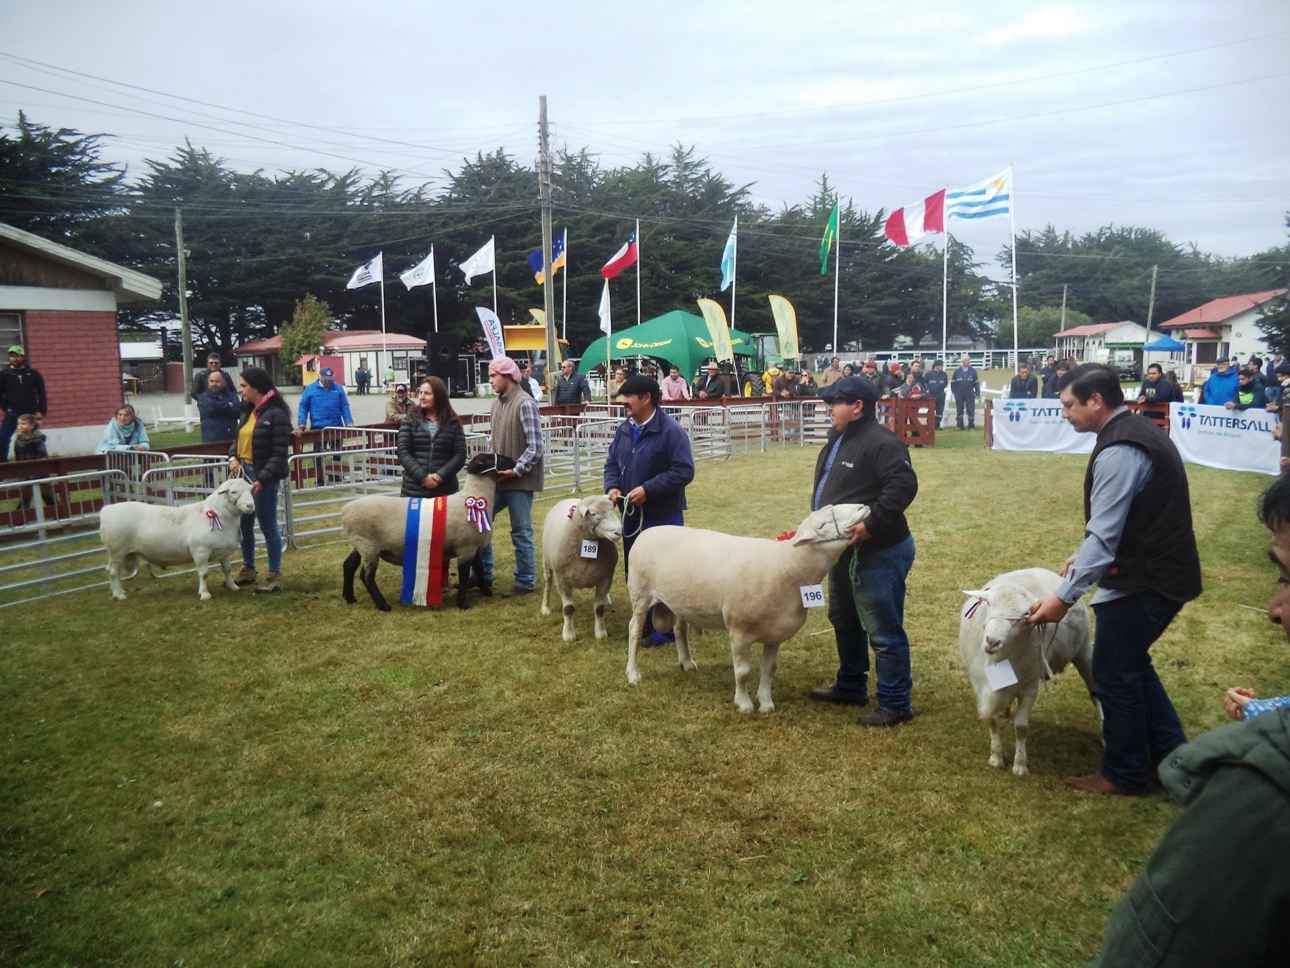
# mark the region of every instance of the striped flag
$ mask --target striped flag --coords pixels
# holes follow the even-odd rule
[[[637,262],[638,254],[637,234],[633,232],[626,243],[613,255],[601,269],[601,274],[604,279],[608,280],[613,278]]]
[[[1011,208],[1012,169],[1009,168],[989,178],[968,187],[949,190],[945,195],[945,217],[952,219],[981,219],[1010,214]]]
[[[422,606],[438,606],[442,604],[442,595],[447,576],[445,548],[446,514],[447,497],[440,496],[432,498],[409,498],[406,506],[403,575],[400,599],[403,604]]]
[[[944,218],[947,193],[947,189],[942,189],[926,197],[923,201],[894,210],[884,225],[884,233],[891,242],[899,247],[905,247],[915,243],[928,233],[944,233]]]

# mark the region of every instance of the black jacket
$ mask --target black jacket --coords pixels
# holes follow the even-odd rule
[[[404,472],[400,495],[406,497],[430,497],[455,493],[459,488],[457,474],[466,462],[465,434],[460,422],[454,419],[440,428],[433,438],[423,426],[419,407],[414,407],[400,424],[397,437],[397,453]],[[438,474],[441,479],[440,485],[433,489],[425,487],[423,481],[429,474]]]
[[[208,390],[208,379],[211,371],[204,369],[197,373],[194,377],[192,387],[192,395],[195,399]],[[224,381],[224,386],[236,394],[236,384],[222,368],[216,372],[220,372]]]
[[[933,370],[926,374],[924,385],[925,391],[934,397],[939,400],[943,400],[945,395],[948,383],[948,375],[942,370]]]
[[[590,401],[592,396],[590,387],[586,376],[581,374],[575,374],[572,379],[566,379],[562,374],[558,379],[554,394],[554,404],[575,404],[585,401]]]
[[[260,410],[252,435],[252,461],[257,481],[265,485],[287,477],[291,438],[291,417],[289,407],[280,396]],[[252,408],[244,403],[242,417],[238,425],[239,431],[249,418]],[[237,441],[235,433],[229,452],[229,456],[236,456]]]
[[[224,393],[217,394],[208,389],[195,399],[201,419],[202,442],[214,442],[228,440],[235,436],[241,412],[241,402],[236,394],[230,389],[226,389]]]
[[[0,371],[0,407],[8,413],[19,415],[27,413],[48,414],[46,390],[42,375],[25,363],[18,367],[6,367]]]
[[[1183,402],[1180,388],[1163,376],[1158,380],[1154,382],[1145,379],[1139,390],[1139,398],[1144,399],[1148,403],[1158,403]]]
[[[1010,384],[1009,399],[1028,398],[1033,399],[1039,397],[1038,379],[1032,374],[1024,379],[1019,375],[1013,377]]]
[[[13,439],[14,461],[48,459],[48,454],[46,444],[46,437],[43,432],[36,430],[29,434],[17,434]]]
[[[959,366],[953,373],[951,379],[951,390],[956,399],[976,399],[979,395],[979,381],[978,374],[974,367],[966,367]]]
[[[842,433],[843,440],[820,496],[819,506],[843,503],[860,503],[870,506],[871,514],[866,523],[871,539],[861,546],[861,550],[880,550],[901,543],[910,533],[904,512],[917,495],[918,483],[906,447],[897,437],[869,416],[848,425]],[[830,450],[840,434],[832,429],[817,460],[812,493],[818,486]]]

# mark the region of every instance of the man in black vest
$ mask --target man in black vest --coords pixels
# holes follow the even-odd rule
[[[1019,365],[1019,373],[1012,378],[1009,391],[1009,399],[1034,399],[1039,397],[1039,387],[1038,380],[1030,372],[1030,365],[1024,362]]]
[[[839,503],[864,503],[872,509],[869,518],[854,529],[854,542],[829,573],[828,612],[835,634],[840,665],[833,685],[811,690],[810,699],[838,704],[864,706],[868,701],[869,648],[874,649],[879,709],[859,719],[860,726],[892,727],[912,719],[910,645],[903,626],[906,580],[915,558],[915,546],[904,513],[917,493],[917,480],[904,443],[874,419],[879,392],[873,382],[855,376],[845,378],[824,389],[820,397],[829,405],[832,428],[817,461],[811,510]]]
[[[1060,397],[1065,415],[1076,431],[1098,434],[1084,480],[1085,537],[1076,554],[1062,567],[1064,581],[1055,594],[1031,608],[1030,624],[1059,623],[1071,606],[1096,583],[1100,587],[1091,602],[1097,619],[1092,671],[1104,717],[1103,736],[1105,745],[1101,771],[1067,781],[1083,792],[1133,795],[1147,792],[1156,764],[1186,740],[1179,718],[1152,664],[1149,650],[1184,604],[1201,594],[1201,572],[1191,516],[1188,482],[1181,459],[1166,433],[1149,421],[1136,419],[1125,405],[1117,373],[1102,364],[1084,364],[1073,369]]]

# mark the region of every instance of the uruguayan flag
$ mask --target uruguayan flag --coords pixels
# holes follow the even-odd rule
[[[947,219],[980,219],[1009,214],[1011,210],[1012,169],[1010,168],[990,178],[968,187],[949,190],[946,194],[944,212]]]
[[[720,290],[724,291],[730,287],[734,280],[737,246],[737,230],[738,222],[737,216],[724,248],[720,264],[722,276]]]

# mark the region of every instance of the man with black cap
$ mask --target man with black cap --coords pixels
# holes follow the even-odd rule
[[[8,461],[10,442],[16,430],[19,417],[24,414],[32,414],[40,421],[47,412],[47,401],[45,384],[42,375],[28,365],[24,348],[16,344],[8,348],[8,367],[0,372],[0,409],[4,410],[4,421],[0,425],[0,462]]]
[[[829,574],[829,618],[834,628],[840,667],[833,685],[812,690],[809,697],[817,701],[858,706],[868,705],[869,647],[875,651],[878,710],[860,718],[860,725],[878,727],[899,725],[913,718],[909,643],[903,625],[906,579],[915,559],[915,546],[904,513],[917,493],[917,480],[904,443],[874,419],[879,390],[871,381],[850,376],[825,389],[820,396],[830,406],[832,430],[817,460],[811,510],[838,503],[864,503],[872,509],[869,518],[853,529],[853,543]]]
[[[658,407],[661,396],[659,384],[652,378],[638,374],[628,377],[619,393],[630,416],[618,427],[609,449],[603,472],[604,491],[615,503],[624,500],[624,567],[629,569],[631,547],[643,529],[663,525],[682,525],[686,505],[685,486],[694,479],[694,462],[689,438],[676,420]]]

